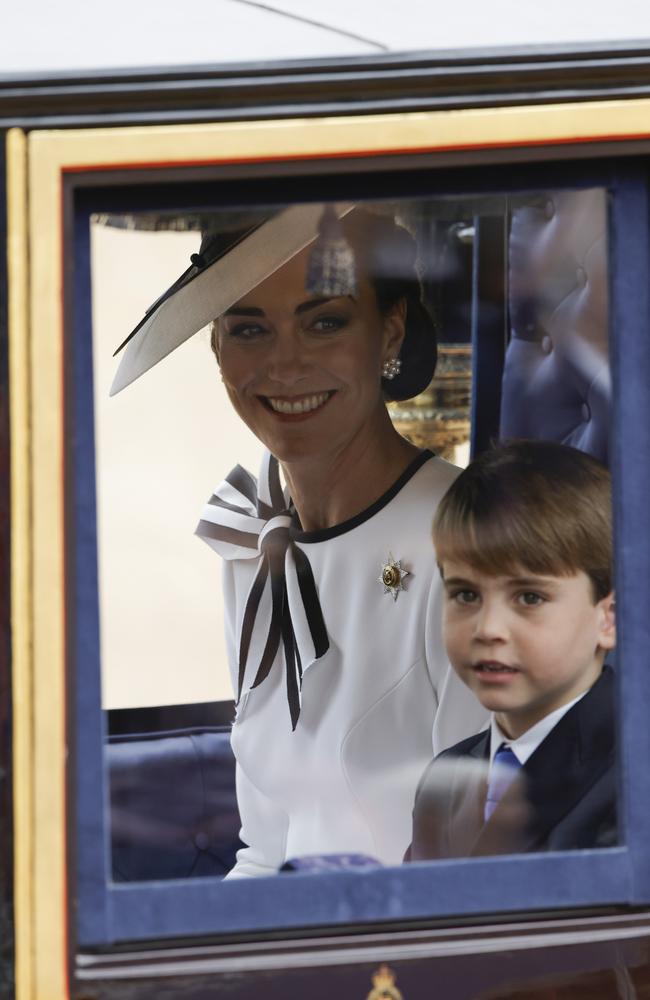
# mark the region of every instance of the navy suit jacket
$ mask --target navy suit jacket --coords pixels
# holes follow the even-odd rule
[[[404,860],[411,861],[438,858],[612,846],[617,843],[616,782],[615,686],[612,669],[606,665],[598,681],[562,718],[527,761],[486,824],[483,819],[489,752],[490,731],[484,731],[455,745],[434,759],[423,775],[416,794],[413,818],[413,838]]]

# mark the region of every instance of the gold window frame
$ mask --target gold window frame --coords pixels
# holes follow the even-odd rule
[[[9,130],[7,152],[12,535],[12,586],[16,1000],[61,1000],[69,995],[69,954],[67,848],[64,555],[63,412],[63,179],[67,173],[254,163],[495,150],[565,144],[617,142],[650,138],[650,99],[637,99],[431,112],[193,125],[42,131]]]

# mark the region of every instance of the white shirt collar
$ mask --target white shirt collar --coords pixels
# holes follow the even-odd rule
[[[587,691],[585,691],[570,702],[551,712],[531,727],[519,737],[514,740],[509,739],[501,730],[493,713],[490,720],[490,766],[499,747],[505,743],[512,751],[521,765],[524,765],[533,753],[566,713],[583,698]]]

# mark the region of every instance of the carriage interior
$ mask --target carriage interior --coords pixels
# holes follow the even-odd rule
[[[577,190],[552,190],[508,198],[497,210],[489,203],[460,222],[438,221],[425,235],[426,252],[445,264],[423,287],[438,318],[441,343],[460,350],[471,369],[465,383],[468,446],[475,454],[494,440],[521,437],[543,438],[565,442],[607,461],[611,386],[608,350],[607,192],[600,187]],[[240,841],[235,785],[235,767],[228,737],[234,704],[226,701],[145,709],[113,709],[107,713],[106,767],[110,799],[111,862],[113,882],[125,882],[224,875],[232,867]]]

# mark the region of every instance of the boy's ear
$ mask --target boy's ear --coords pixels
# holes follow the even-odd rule
[[[598,607],[600,616],[598,645],[601,649],[606,650],[613,649],[616,645],[615,593],[612,590],[609,594],[598,602]]]

